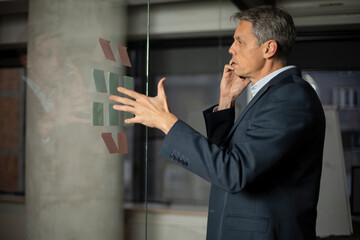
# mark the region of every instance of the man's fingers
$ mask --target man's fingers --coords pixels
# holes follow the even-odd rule
[[[139,123],[136,119],[136,117],[132,117],[134,118],[129,118],[124,120],[125,123],[128,124],[132,124]]]
[[[146,125],[141,119],[141,118],[136,115],[134,117],[125,119],[124,122],[127,124],[136,124],[140,123],[141,124]]]
[[[135,91],[127,89],[123,87],[119,87],[118,86],[117,91],[133,98],[136,99],[140,98],[140,97],[144,95],[139,93],[138,93]]]
[[[234,69],[231,65],[227,64],[224,66],[224,72],[233,71]]]
[[[131,99],[117,96],[113,95],[112,95],[108,98],[112,101],[116,101],[114,102],[120,103],[126,105],[134,106],[136,103],[137,102]]]
[[[120,111],[127,112],[134,114],[135,114],[136,110],[134,107],[126,105],[113,105],[113,109]]]

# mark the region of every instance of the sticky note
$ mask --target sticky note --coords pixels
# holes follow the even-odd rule
[[[134,90],[134,79],[133,77],[125,76],[123,77],[124,81],[124,87],[131,90]],[[124,112],[124,119],[126,119],[133,118],[134,116],[133,114],[128,112]],[[132,126],[134,124],[125,124],[128,126]]]
[[[102,133],[101,135],[106,146],[110,154],[118,153],[118,149],[112,137],[112,133],[110,132],[106,132],[108,133]]]
[[[93,76],[95,83],[96,91],[99,92],[106,93],[107,91],[105,79],[104,72],[103,70],[93,69]]]
[[[113,106],[116,104],[110,103],[109,106],[108,111],[109,109],[109,125],[112,126],[118,126],[119,124],[119,112],[117,110],[113,109]]]
[[[112,137],[112,133],[110,132],[104,132],[106,133],[102,133],[101,135],[106,146],[110,154],[116,154],[114,153],[123,154],[127,154],[128,152],[127,136],[126,132],[118,132],[117,136],[118,140],[118,148],[115,143],[115,142]]]
[[[126,154],[128,153],[128,149],[127,138],[126,132],[119,132],[117,135],[118,139],[118,143],[119,153],[122,154]]]
[[[124,87],[131,90],[134,90],[134,79],[133,77],[125,76],[123,77],[124,81]]]
[[[119,45],[118,46],[118,50],[123,67],[124,66],[131,67],[131,65],[129,57],[127,51],[127,47]]]
[[[93,125],[96,126],[103,126],[104,124],[104,112],[103,103],[95,102],[93,102],[93,110],[92,108],[93,116]]]
[[[119,91],[118,93],[117,88],[119,85],[119,75],[115,73],[109,72],[109,90],[110,94],[115,95],[119,95]]]
[[[100,38],[99,37],[99,41],[102,48],[104,54],[106,58],[107,59],[115,62],[116,61],[114,55],[110,46],[110,41]]]

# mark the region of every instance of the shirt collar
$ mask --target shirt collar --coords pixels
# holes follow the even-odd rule
[[[262,87],[263,87],[273,78],[277,75],[284,71],[289,69],[291,68],[295,68],[295,66],[287,66],[282,68],[281,68],[269,74],[263,78],[258,81],[250,87],[250,90],[252,94],[252,97],[254,97]]]

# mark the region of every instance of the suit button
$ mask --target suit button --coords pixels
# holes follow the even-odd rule
[[[171,160],[179,162],[179,158],[175,155],[173,154],[169,157],[171,157]]]

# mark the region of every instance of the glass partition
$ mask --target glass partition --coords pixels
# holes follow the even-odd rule
[[[205,126],[203,122],[202,111],[211,106],[217,104],[219,96],[219,86],[224,65],[230,58],[228,49],[232,42],[232,34],[237,24],[229,19],[236,7],[228,1],[191,1],[184,3],[170,3],[163,5],[150,5],[150,26],[148,88],[149,95],[154,97],[157,93],[157,83],[163,77],[167,78],[165,88],[171,110],[178,117],[201,133],[205,135]],[[191,212],[205,216],[207,212],[207,208],[210,186],[208,182],[163,158],[158,153],[165,136],[161,131],[136,125],[133,128],[133,140],[129,140],[129,146],[147,145],[147,152],[142,152],[138,150],[132,151],[125,158],[125,197],[130,208],[137,209],[142,208],[144,201],[146,211],[155,212],[159,209],[169,213],[174,211]],[[130,37],[128,44],[128,52],[132,63],[145,63],[147,48],[147,40]],[[134,78],[136,91],[146,92],[146,87],[139,82],[147,76],[146,68],[139,64],[135,64],[129,70]],[[133,215],[127,220],[130,233],[138,232],[137,228],[139,224],[133,223],[140,220]],[[150,223],[145,220],[145,225],[150,226],[144,230],[149,231],[151,236],[157,235],[153,231],[160,222],[154,222],[151,214]],[[238,101],[236,107],[240,110],[246,105],[247,99],[246,93]],[[158,23],[164,10],[166,10],[167,22]],[[212,26],[203,27],[205,23],[201,22],[205,15]],[[163,222],[163,226],[171,228],[172,233],[179,231],[170,227],[168,222]],[[128,12],[136,14],[139,10],[132,6]],[[125,237],[130,238],[142,236],[140,233]],[[200,229],[200,237],[204,237],[205,231]],[[179,28],[178,32],[172,28]],[[181,27],[189,29],[184,31]],[[192,12],[196,16],[191,16]],[[180,222],[178,226],[183,226]]]
[[[171,109],[176,115],[201,133],[205,135],[202,110],[218,103],[220,82],[223,66],[229,59],[228,50],[236,24],[229,19],[237,9],[230,0],[194,1],[106,0],[70,1],[50,2],[42,0],[32,0],[22,7],[27,10],[11,17],[2,17],[3,22],[13,21],[14,47],[18,50],[10,67],[5,69],[2,61],[0,75],[1,119],[6,119],[1,127],[0,155],[1,159],[0,190],[2,196],[20,196],[20,202],[26,202],[26,235],[28,239],[70,238],[83,239],[121,239],[126,231],[124,225],[124,210],[141,209],[145,215],[142,223],[145,240],[147,236],[147,212],[155,207],[173,209],[179,206],[184,210],[205,213],[209,195],[209,183],[157,155],[165,135],[161,131],[138,125],[125,125],[124,120],[134,116],[113,110],[113,102],[109,100],[109,95],[119,95],[116,87],[121,86],[155,97],[158,81],[163,77],[167,77],[165,87]],[[240,110],[246,103],[246,96],[237,102]],[[7,82],[2,80],[5,75],[10,77]],[[11,130],[16,136],[5,135]]]

